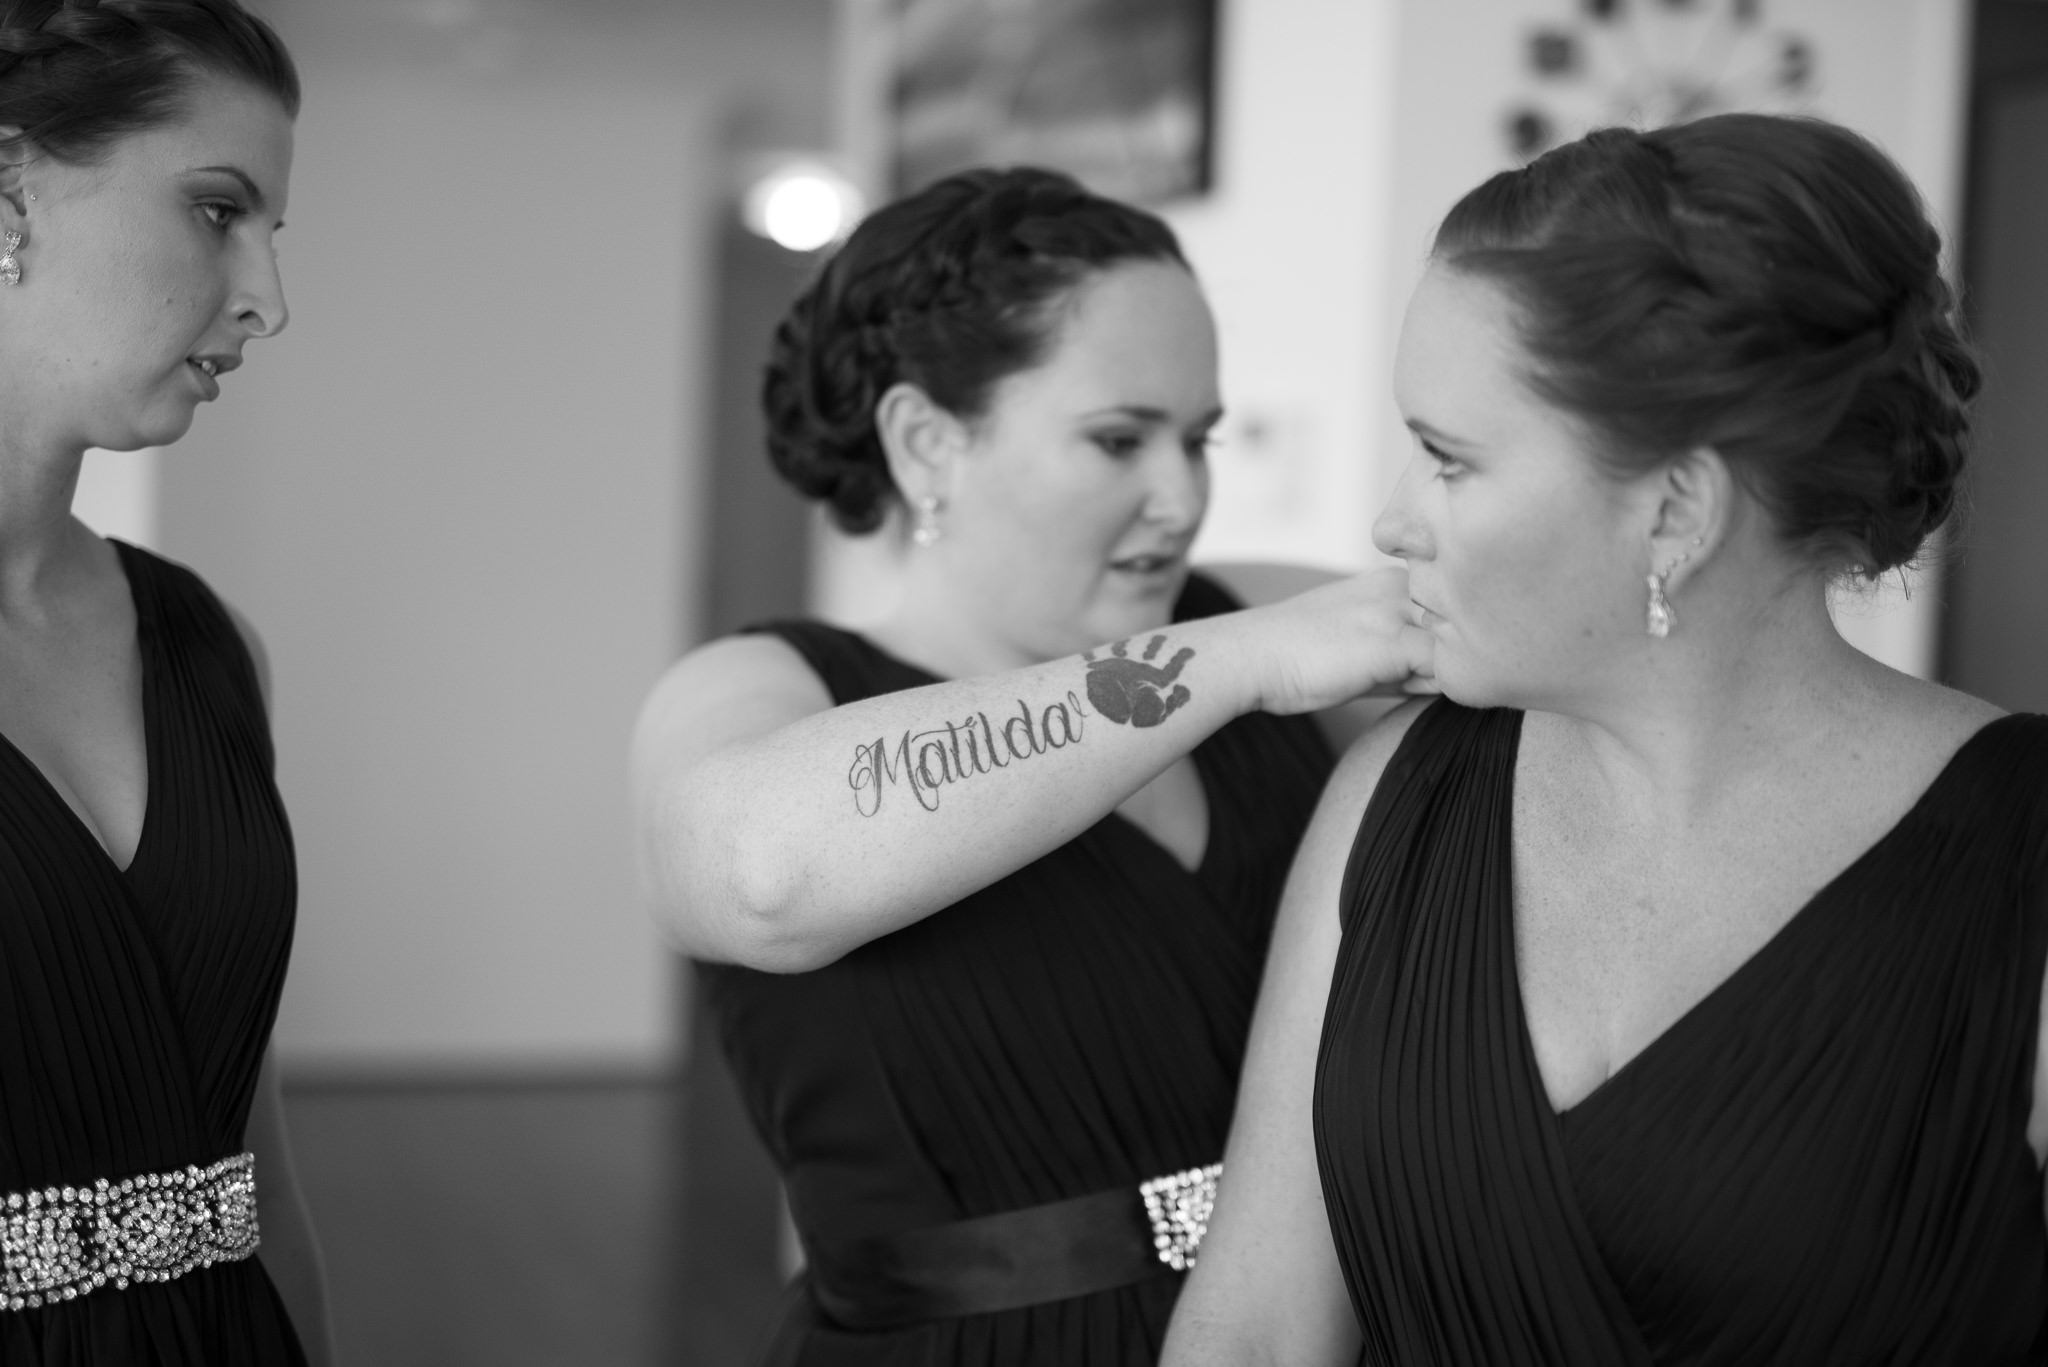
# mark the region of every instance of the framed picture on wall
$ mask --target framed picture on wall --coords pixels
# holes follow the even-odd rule
[[[1037,164],[1067,171],[1101,193],[1156,205],[1204,192],[1212,181],[1217,0],[843,0],[847,21],[850,140],[870,188],[887,198],[906,193],[957,170],[976,165]]]

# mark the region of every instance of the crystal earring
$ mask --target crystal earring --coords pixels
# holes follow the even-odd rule
[[[1646,580],[1649,593],[1646,618],[1646,630],[1650,636],[1661,639],[1667,637],[1675,620],[1675,613],[1665,591],[1669,576],[1690,559],[1690,551],[1682,553],[1659,571],[1652,570]],[[1690,543],[1697,548],[1703,544],[1703,538],[1695,536]]]
[[[940,541],[942,533],[939,521],[939,514],[944,505],[942,500],[932,494],[917,499],[915,506],[916,514],[911,536],[914,545],[921,549],[928,549]]]
[[[1646,627],[1648,635],[1660,639],[1668,636],[1673,620],[1673,611],[1663,589],[1669,572],[1662,574],[1653,572],[1646,577],[1649,592]]]
[[[19,285],[22,275],[21,265],[16,254],[24,241],[22,234],[8,229],[0,239],[0,284]]]

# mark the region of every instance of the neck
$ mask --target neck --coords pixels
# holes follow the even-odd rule
[[[1769,592],[1702,597],[1679,607],[1681,615],[1669,638],[1642,640],[1636,660],[1616,669],[1596,697],[1556,709],[1573,740],[1616,789],[1647,810],[1682,820],[1742,788],[1746,779],[1800,760],[1814,745],[1837,745],[1876,717],[1876,705],[1892,672],[1847,644],[1836,631],[1827,608],[1825,580],[1809,574]]]
[[[52,575],[77,548],[78,525],[70,514],[84,455],[83,448],[40,446],[0,438],[0,614],[40,600]]]
[[[1000,630],[1001,625],[963,593],[960,575],[949,573],[942,551],[907,549],[902,563],[901,594],[894,611],[871,630],[870,635],[891,652],[944,678],[964,678],[1009,671],[1053,658],[1024,649]]]

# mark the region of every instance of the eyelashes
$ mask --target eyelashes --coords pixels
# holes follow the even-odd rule
[[[1423,450],[1435,464],[1437,477],[1447,482],[1456,479],[1465,473],[1468,468],[1464,462],[1444,451],[1427,439],[1418,435],[1417,440]]]
[[[225,235],[232,230],[236,223],[246,216],[247,211],[241,205],[223,201],[207,201],[199,204],[198,208],[216,232]]]
[[[1135,432],[1107,432],[1091,434],[1090,440],[1108,456],[1121,460],[1131,459],[1142,451],[1148,439],[1147,434]],[[1189,437],[1181,443],[1184,454],[1192,459],[1205,457],[1217,441],[1215,433],[1206,431],[1198,435]]]

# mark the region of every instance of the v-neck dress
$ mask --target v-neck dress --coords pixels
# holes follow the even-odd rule
[[[795,1223],[813,1266],[862,1240],[1128,1187],[1221,1159],[1259,977],[1283,879],[1332,761],[1312,721],[1252,714],[1224,726],[1194,752],[1210,814],[1207,850],[1192,873],[1126,819],[1112,814],[1053,852],[947,908],[810,973],[778,976],[730,966],[702,965],[700,981],[753,1121],[784,1177]],[[940,1319],[879,1331],[837,1325],[800,1283],[769,1360],[797,1364],[974,1364],[981,1367],[1155,1362],[1181,1277],[1171,1273],[1135,1285],[1013,1310]],[[938,681],[855,635],[811,621],[765,627],[799,650],[841,704]],[[1221,588],[1197,576],[1181,596],[1176,621],[1235,607]]]
[[[1521,1011],[1511,897],[1512,790],[1523,714],[1437,702],[1414,721],[1364,815],[1340,896],[1343,937],[1318,1064],[1314,1125],[1326,1205],[1369,1363],[1639,1367],[1646,1364],[2014,1364],[2040,1362],[2048,1343],[2048,1244],[2042,1176],[2026,1138],[2048,929],[2048,717],[1999,718],[1965,743],[1910,812],[1700,1003],[1581,1102],[1559,1115],[1549,1101]]]
[[[241,1152],[257,1076],[282,987],[293,927],[296,882],[291,837],[273,779],[271,739],[253,665],[233,621],[192,572],[116,541],[137,614],[148,775],[146,816],[134,858],[123,871],[35,766],[10,744],[0,741],[0,1195],[207,1166]],[[196,1269],[170,1282],[107,1286],[58,1305],[0,1311],[0,1362],[9,1367],[285,1367],[305,1361],[284,1309],[257,1256]]]

